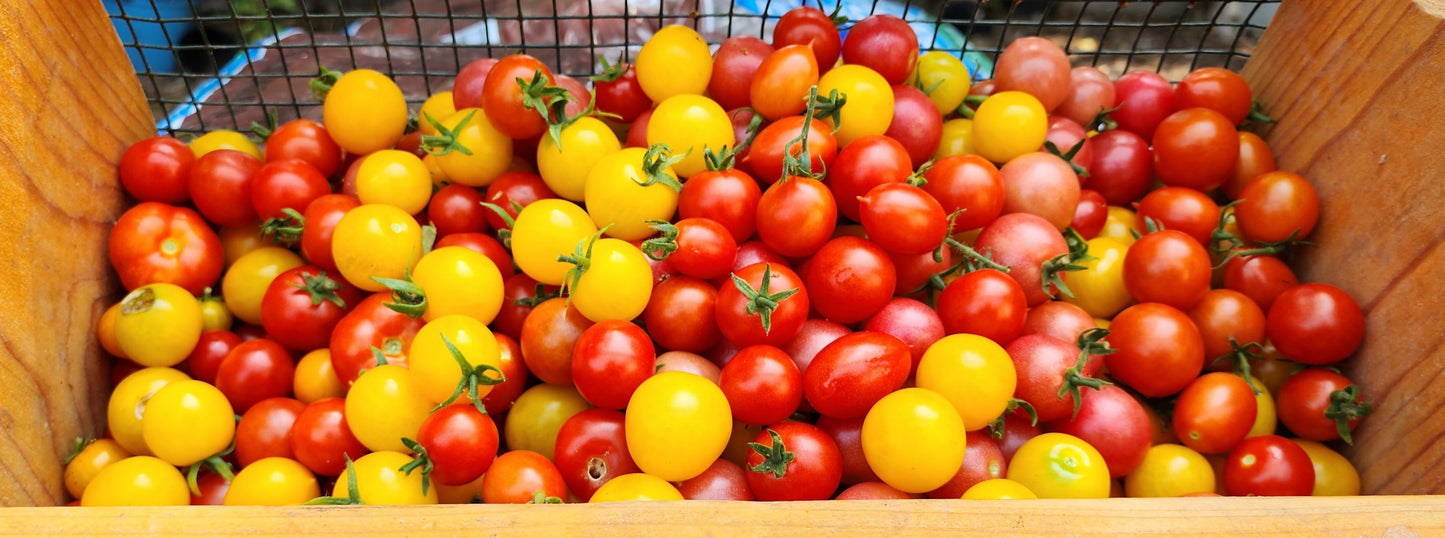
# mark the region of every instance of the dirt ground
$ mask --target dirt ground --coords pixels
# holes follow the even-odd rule
[[[341,69],[370,68],[391,73],[411,101],[419,102],[432,92],[448,89],[458,69],[474,59],[523,51],[566,73],[589,74],[599,53],[613,59],[628,48],[634,49],[664,23],[694,24],[712,43],[739,32],[766,38],[772,29],[759,18],[733,12],[729,3],[712,0],[616,0],[525,2],[518,0],[449,1],[445,0],[393,0],[380,3],[381,12],[274,17],[279,41],[251,50],[263,53],[196,103],[196,111],[171,128],[183,132],[242,127],[264,120],[266,111],[274,111],[284,120],[300,116],[320,119],[320,109],[307,84],[320,65]],[[1096,65],[1112,76],[1139,69],[1157,70],[1174,81],[1195,67],[1216,65],[1239,70],[1253,49],[1274,6],[1257,2],[1037,2],[935,0],[910,3],[940,16],[940,24],[951,24],[969,38],[971,48],[992,57],[1008,42],[1023,35],[1042,35],[1065,47],[1076,65]],[[221,46],[183,48],[183,61],[200,71],[178,75],[138,74],[158,122],[206,88],[217,64],[223,64],[243,50],[237,44],[225,45],[227,29],[238,27],[236,20],[218,19],[207,21],[205,42]]]

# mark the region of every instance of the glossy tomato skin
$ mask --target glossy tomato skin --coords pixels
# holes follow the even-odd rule
[[[1014,279],[1023,290],[1028,304],[1032,306],[1040,304],[1049,299],[1043,287],[1042,276],[1042,265],[1053,257],[1067,253],[1068,247],[1062,236],[1050,222],[1039,216],[1027,213],[1013,213],[1001,216],[983,229],[975,240],[973,248],[982,254],[991,255],[993,261],[1009,267],[1008,276]]]
[[[678,483],[678,490],[686,500],[725,500],[748,501],[756,500],[749,487],[744,470],[737,464],[725,459],[719,458],[701,474],[693,478]]]
[[[785,173],[785,158],[790,155],[800,158],[801,146],[795,142],[801,134],[804,117],[795,115],[784,117],[767,124],[761,130],[747,148],[746,155],[738,158],[738,165],[750,171],[751,175],[767,184],[773,184],[783,178]],[[838,153],[838,142],[831,133],[831,129],[821,120],[814,119],[809,125],[807,144],[810,170],[815,174],[831,170]]]
[[[610,81],[594,79],[594,88],[596,92],[596,104],[598,110],[619,116],[617,121],[621,123],[631,123],[643,112],[652,107],[651,99],[646,96],[637,80],[636,70],[634,66],[628,65],[621,76]]]
[[[891,259],[883,249],[871,241],[859,237],[843,236],[831,240],[822,246],[809,261],[804,277],[804,283],[809,293],[810,304],[824,318],[844,324],[853,324],[869,318],[879,310],[892,298],[896,282],[896,272]]]
[[[656,284],[642,317],[650,335],[663,349],[699,353],[711,348],[721,337],[716,320],[716,306],[718,290],[706,281],[686,276],[676,276]]]
[[[722,224],[707,218],[683,218],[673,224],[677,229],[676,245],[677,249],[668,255],[667,259],[679,273],[702,279],[715,279],[728,273],[737,251],[737,243],[730,233]]]
[[[831,498],[842,478],[841,456],[835,443],[824,431],[813,425],[797,422],[782,422],[769,427],[754,437],[752,444],[761,445],[771,451],[782,450],[793,453],[794,459],[783,466],[781,476],[770,467],[763,467],[767,459],[755,446],[748,453],[745,468],[749,488],[759,501],[822,500]]]
[[[488,232],[487,214],[492,212],[481,205],[483,194],[472,187],[458,184],[453,184],[443,187],[433,195],[427,207],[428,220],[436,227],[438,238],[456,233],[471,232]]]
[[[839,448],[841,459],[842,476],[841,483],[847,485],[880,481],[879,477],[869,465],[863,452],[861,431],[864,418],[840,419],[821,415],[817,421],[817,427],[827,433]]]
[[[1041,423],[1057,420],[1065,420],[1072,416],[1075,406],[1074,397],[1066,392],[1061,399],[1058,394],[1065,379],[1065,372],[1074,367],[1080,352],[1074,344],[1045,335],[1035,334],[1018,337],[1005,348],[1014,363],[1016,376],[1016,391],[1014,397],[1027,402],[1033,406]],[[1103,363],[1102,357],[1092,356],[1078,372],[1085,377],[1095,377]]]
[[[607,409],[623,409],[638,386],[654,373],[656,353],[651,340],[643,329],[628,321],[605,320],[587,328],[578,338],[572,351],[571,376],[580,394],[592,405]]]
[[[504,334],[515,340],[519,340],[523,326],[527,317],[533,309],[532,301],[536,298],[538,291],[546,291],[547,287],[540,287],[536,281],[523,273],[515,273],[510,276],[504,277],[503,286],[503,297],[502,308],[492,323],[492,327],[495,333]]]
[[[749,89],[750,103],[756,112],[767,120],[774,121],[784,117],[800,114],[804,111],[810,87],[818,83],[819,67],[813,52],[808,45],[788,45],[779,47],[767,55],[752,75]]]
[[[938,147],[942,136],[942,119],[933,101],[922,91],[909,85],[895,85],[892,89],[894,96],[894,111],[892,120],[884,135],[894,139],[904,146],[910,158],[911,166],[916,169],[931,158]]]
[[[1148,140],[1133,132],[1122,130],[1110,130],[1091,138],[1090,142],[1095,153],[1094,160],[1089,169],[1090,175],[1086,183],[1088,188],[1098,191],[1110,205],[1125,206],[1141,197],[1148,191],[1153,175],[1153,159]]]
[[[1220,187],[1222,191],[1229,199],[1238,199],[1243,188],[1259,175],[1277,170],[1277,164],[1273,153],[1266,142],[1258,135],[1248,131],[1239,131],[1240,150],[1233,177]]]
[[[431,413],[418,430],[417,440],[424,448],[433,466],[428,478],[436,485],[458,486],[477,480],[487,471],[497,454],[499,442],[498,429],[491,417],[469,404],[461,403],[448,406]]]
[[[1174,92],[1168,80],[1154,72],[1144,71],[1134,71],[1120,76],[1114,83],[1116,96],[1113,108],[1119,109],[1109,116],[1116,121],[1121,129],[1132,132],[1147,140],[1152,139],[1156,128],[1163,119],[1176,110]]]
[[[1139,203],[1136,214],[1141,220],[1148,219],[1154,221],[1159,228],[1182,231],[1203,245],[1210,245],[1211,235],[1218,224],[1220,215],[1220,207],[1205,194],[1198,190],[1185,187],[1164,187],[1148,193]]]
[[[543,455],[529,450],[511,450],[498,456],[483,477],[482,499],[485,504],[522,504],[532,502],[538,494],[545,499],[551,497],[562,499],[567,496],[567,487],[565,481],[555,465]]]
[[[1222,480],[1224,493],[1230,495],[1279,496],[1307,496],[1312,493],[1315,481],[1314,468],[1307,453],[1295,443],[1277,435],[1265,435],[1246,439],[1239,443],[1229,454],[1224,465]]]
[[[483,399],[484,406],[489,414],[499,415],[509,410],[513,404],[524,391],[530,382],[529,372],[523,359],[520,345],[516,339],[501,333],[492,333],[498,344],[499,354],[499,366],[505,379],[502,383],[493,386]]]
[[[913,29],[900,18],[885,14],[875,14],[857,22],[850,30],[842,45],[842,57],[845,63],[863,65],[879,73],[890,85],[904,82],[913,69],[919,54],[919,45],[917,36]]]
[[[109,259],[125,289],[134,289],[147,284],[162,282],[180,286],[194,295],[200,295],[206,287],[214,285],[221,274],[223,257],[219,238],[199,214],[190,209],[156,202],[141,202],[121,215],[110,232],[108,243]]]
[[[838,338],[821,349],[807,367],[803,369],[803,390],[808,402],[823,415],[844,419],[862,417],[880,399],[903,386],[911,368],[911,355],[906,344],[891,335],[868,331],[862,331]]]
[[[1097,326],[1091,315],[1077,305],[1061,301],[1049,301],[1029,309],[1020,335],[1035,334],[1044,334],[1060,340],[1077,342],[1081,333]]]
[[[703,171],[689,178],[679,195],[678,212],[682,218],[708,218],[722,224],[733,237],[734,241],[740,244],[752,238],[757,228],[757,207],[763,193],[755,180],[744,172],[734,169],[715,171]]]
[[[484,104],[484,84],[489,73],[499,60],[495,58],[483,58],[472,61],[462,68],[456,78],[452,91],[453,109],[458,110],[469,108],[482,108]]]
[[[842,47],[842,38],[836,26],[829,16],[820,9],[804,5],[789,10],[778,20],[773,33],[773,45],[779,47],[789,45],[806,45],[811,48],[820,72],[825,72],[837,63]]]
[[[860,204],[858,197],[866,195],[872,188],[884,183],[905,181],[913,171],[910,157],[903,145],[885,136],[878,135],[861,137],[842,148],[829,171],[828,183],[832,196],[837,202],[837,211],[856,223],[860,218]]]
[[[319,122],[303,118],[298,118],[281,125],[267,138],[265,145],[265,156],[268,163],[291,159],[299,159],[311,165],[324,177],[330,178],[339,172],[343,163],[343,154],[341,149],[326,130]]]
[[[547,185],[540,175],[524,171],[510,171],[499,176],[486,188],[483,201],[503,208],[511,218],[515,219],[519,211],[514,205],[525,207],[538,200],[558,197]],[[484,212],[489,227],[497,230],[510,229],[506,222],[491,209]]]
[[[720,287],[716,307],[716,316],[723,337],[734,344],[741,346],[760,344],[780,346],[792,340],[799,332],[808,316],[810,299],[802,278],[785,266],[764,262],[750,265],[734,272],[734,276],[743,280],[751,289],[760,291],[764,274],[769,275],[769,294],[776,294],[792,290],[798,291],[780,302],[771,315],[771,328],[764,329],[760,315],[747,313],[748,299],[734,282],[727,282]]]
[[[566,387],[574,385],[571,362],[574,349],[579,338],[593,323],[584,316],[564,298],[559,297],[546,300],[534,308],[524,322],[519,340],[522,351],[522,355],[530,372],[544,382]]]
[[[1055,112],[1061,116],[1066,117],[1085,127],[1094,127],[1089,124],[1100,112],[1111,107],[1115,98],[1113,82],[1109,77],[1097,68],[1092,66],[1081,66],[1071,69],[1069,88],[1063,101]]]
[[[258,170],[252,179],[250,197],[252,205],[260,219],[285,218],[284,209],[290,209],[299,212],[305,209],[313,200],[331,192],[331,188],[325,176],[309,163],[298,158],[281,161],[271,161]]]
[[[1325,368],[1314,367],[1301,370],[1287,379],[1279,389],[1276,399],[1279,419],[1284,426],[1297,436],[1310,440],[1324,442],[1341,438],[1336,420],[1326,415],[1332,406],[1333,393],[1352,387],[1358,388],[1351,380],[1343,375]],[[1346,422],[1347,431],[1352,430],[1360,423],[1360,417],[1353,417]],[[1363,394],[1357,393],[1354,401],[1357,405],[1363,401]]]
[[[962,231],[976,229],[991,223],[1002,211],[1005,201],[1003,178],[996,165],[977,155],[954,155],[937,160],[923,176],[928,181],[922,188],[933,196],[942,206],[946,214],[951,214],[959,210],[964,210],[955,220],[955,231]]]
[[[1187,187],[1205,192],[1215,189],[1232,178],[1239,151],[1238,134],[1232,123],[1217,112],[1206,108],[1187,108],[1171,114],[1158,124],[1152,139],[1155,173],[1165,185]]]
[[[341,278],[332,253],[332,239],[336,225],[347,211],[361,205],[355,196],[340,193],[321,196],[308,204],[303,213],[306,223],[302,230],[301,237],[300,250],[304,257],[312,264],[331,273],[336,278]]]
[[[1069,226],[1079,233],[1085,239],[1092,239],[1100,233],[1107,221],[1107,202],[1099,192],[1089,189],[1081,189],[1079,201]]]
[[[994,79],[999,91],[1015,90],[1024,91],[1036,96],[1047,111],[1055,110],[1067,97],[1072,74],[1067,55],[1061,47],[1042,37],[1030,36],[1016,39],[1008,45],[998,58]]]
[[[1315,227],[1319,216],[1320,202],[1314,187],[1303,177],[1290,172],[1274,171],[1260,175],[1246,185],[1239,193],[1239,202],[1235,208],[1235,214],[1241,231],[1247,239],[1258,242],[1277,242],[1295,238],[1308,238]]]
[[[1141,464],[1151,444],[1152,434],[1148,416],[1139,401],[1116,385],[1108,385],[1098,390],[1083,390],[1078,416],[1048,423],[1043,426],[1046,431],[1067,433],[1083,440],[1098,449],[1107,464],[1110,476],[1116,478],[1129,474]]]
[[[1129,307],[1118,314],[1110,325],[1106,340],[1116,352],[1104,356],[1104,361],[1111,375],[1120,382],[1148,397],[1161,397],[1170,395],[1182,390],[1197,377],[1204,364],[1203,343],[1197,328],[1187,314],[1173,307],[1159,303],[1141,303]]]
[[[270,337],[289,349],[303,352],[328,346],[332,330],[349,311],[361,301],[363,293],[344,282],[339,282],[319,267],[307,265],[290,269],[277,276],[268,287],[261,301],[262,324]]]
[[[242,338],[235,333],[228,330],[203,331],[197,344],[186,360],[185,365],[192,378],[214,384],[221,362],[230,351],[242,342]]]
[[[337,476],[344,472],[346,457],[354,460],[367,453],[367,449],[352,433],[345,417],[343,398],[327,398],[308,404],[295,419],[293,426],[290,441],[295,458],[309,469],[323,476]]]
[[[889,334],[899,339],[909,346],[914,369],[930,345],[947,335],[944,323],[937,312],[926,304],[914,299],[906,298],[894,298],[864,323],[863,329]]]
[[[1007,471],[1007,461],[994,438],[987,430],[982,429],[966,433],[966,444],[964,461],[957,474],[944,485],[927,493],[928,498],[939,499],[958,499],[972,486],[986,480],[1003,478]]]
[[[483,87],[483,99],[488,118],[497,130],[511,138],[519,140],[526,139],[542,134],[546,129],[546,123],[538,111],[529,108],[522,102],[522,94],[515,79],[531,82],[540,74],[550,86],[556,82],[549,68],[535,58],[522,54],[513,54],[500,59],[487,74]]]
[[[1173,413],[1171,428],[1185,446],[1205,454],[1225,453],[1249,435],[1258,411],[1255,394],[1247,382],[1233,373],[1213,372],[1200,376],[1180,393]]]
[[[927,191],[906,183],[886,183],[874,187],[860,200],[860,219],[867,236],[889,253],[918,255],[930,253],[942,243],[947,231],[947,216],[942,205]]]
[[[188,191],[197,211],[209,221],[219,226],[242,226],[254,223],[259,219],[251,203],[237,203],[238,200],[249,200],[253,177],[264,164],[257,158],[239,151],[226,149],[213,151],[197,159],[191,168],[188,180]]]
[[[1246,81],[1238,74],[1223,68],[1213,67],[1195,69],[1180,80],[1174,91],[1176,104],[1181,109],[1196,107],[1209,108],[1224,116],[1231,125],[1240,125],[1248,117],[1252,106],[1252,93]]]
[[[1334,286],[1321,283],[1307,283],[1290,288],[1280,293],[1269,308],[1266,320],[1266,333],[1277,349],[1287,358],[1310,365],[1327,365],[1340,361],[1352,354],[1359,347],[1364,335],[1364,315],[1357,302],[1346,292]]]
[[[1060,231],[1069,225],[1077,209],[1080,192],[1078,177],[1066,161],[1051,154],[1039,152],[1021,154],[1010,160],[1000,168],[1004,183],[1005,200],[1003,213],[1031,213],[1045,218]]]
[[[1241,347],[1252,343],[1263,344],[1265,332],[1265,313],[1256,303],[1240,292],[1227,289],[1213,289],[1206,293],[1203,299],[1188,312],[1199,331],[1203,340],[1206,360],[1211,362],[1234,351],[1231,339]],[[1226,368],[1232,364],[1218,365]]]
[[[268,338],[259,338],[244,342],[234,348],[222,362],[217,374],[216,385],[232,404],[236,411],[243,413],[254,405],[268,398],[289,396],[292,390],[295,368],[295,362],[288,351],[279,343]]]
[[[292,398],[278,397],[261,401],[246,411],[236,425],[235,451],[237,462],[243,467],[266,457],[276,457],[295,458],[292,443],[294,424],[307,405]]]
[[[1144,236],[1128,248],[1124,258],[1123,273],[1124,284],[1130,295],[1139,302],[1155,302],[1167,304],[1178,309],[1189,309],[1199,302],[1209,289],[1212,272],[1209,256],[1202,245],[1193,238],[1183,232],[1175,230],[1161,230]]]
[[[770,187],[762,194],[757,206],[757,232],[760,239],[772,250],[784,256],[795,257],[805,257],[817,252],[831,237],[836,227],[838,206],[828,187],[818,180],[805,177],[791,177]]]
[[[985,337],[1004,347],[1021,333],[1026,318],[1027,304],[1023,289],[1005,273],[992,269],[981,269],[960,276],[949,283],[938,297],[936,306],[947,334],[971,333]]]
[[[594,408],[583,411],[566,420],[558,434],[554,458],[558,469],[566,483],[569,491],[583,501],[590,499],[597,489],[615,477],[640,471],[628,452],[624,430],[624,416],[620,411]]]
[[[122,155],[119,172],[120,181],[126,192],[139,201],[152,201],[179,205],[189,200],[188,182],[191,168],[196,160],[195,153],[184,143],[170,136],[157,136],[142,140],[128,147]]]
[[[1276,256],[1262,254],[1233,257],[1225,264],[1223,282],[1225,288],[1237,291],[1247,296],[1267,313],[1278,296],[1286,290],[1297,286],[1299,282],[1292,269],[1283,261]]]
[[[348,386],[358,378],[362,370],[376,367],[377,362],[371,347],[381,349],[389,364],[406,365],[406,354],[412,339],[425,322],[419,318],[412,318],[396,312],[384,305],[391,300],[389,291],[372,294],[361,300],[333,329],[329,344],[334,368],[340,381]]]
[[[742,348],[723,366],[718,383],[728,401],[735,420],[754,425],[766,425],[781,422],[791,416],[798,409],[803,397],[802,374],[792,359],[782,350],[768,345],[756,345]]]

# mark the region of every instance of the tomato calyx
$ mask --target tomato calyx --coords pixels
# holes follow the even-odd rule
[[[186,477],[191,493],[197,496],[201,495],[198,480],[200,469],[205,468],[219,475],[228,483],[235,478],[231,464],[223,458],[234,451],[235,447],[234,439],[230,446],[222,452],[190,465],[186,469]]]
[[[833,23],[835,27],[840,27],[843,25],[848,23],[850,19],[846,16],[841,14],[841,10],[843,6],[843,2],[838,2],[832,12],[827,14],[829,20]],[[818,0],[819,11],[824,11],[824,6],[822,0]]]
[[[726,144],[721,148],[720,152],[715,152],[709,147],[704,147],[704,162],[707,171],[721,171],[730,170],[735,167],[736,157],[739,150],[745,146],[740,144],[735,148],[730,149]],[[750,139],[744,143],[752,141]]]
[[[318,305],[325,300],[340,308],[346,308],[345,301],[336,293],[342,289],[339,282],[327,276],[323,269],[315,275],[302,275],[303,283],[292,287],[306,291],[310,297],[312,306]]]
[[[513,216],[504,209],[497,205],[489,202],[482,202],[481,205],[495,213],[504,221],[505,227],[497,230],[497,235],[499,240],[509,252],[511,249],[511,231],[515,224],[515,220]],[[517,202],[513,200],[511,203],[513,210],[520,213],[522,206]]]
[[[641,250],[650,258],[656,261],[663,261],[679,248],[677,241],[679,231],[676,226],[667,221],[655,219],[649,219],[644,222],[654,224],[650,228],[659,232],[662,235],[644,241],[641,246]]]
[[[1082,178],[1086,178],[1091,177],[1086,169],[1072,160],[1079,152],[1088,138],[1084,138],[1075,143],[1067,152],[1061,152],[1060,148],[1052,141],[1045,141],[1044,146],[1047,152],[1062,159],[1069,165],[1076,175]]]
[[[955,110],[956,114],[965,119],[973,119],[976,109],[990,96],[982,95],[968,95],[960,105]]]
[[[1263,104],[1257,99],[1251,99],[1251,108],[1244,122],[1249,123],[1273,124],[1277,121],[1265,113]]]
[[[448,128],[428,113],[423,113],[424,119],[437,130],[438,134],[421,136],[421,149],[434,156],[446,155],[454,151],[469,156],[473,155],[472,151],[460,143],[456,133],[462,130],[475,116],[477,110],[472,110],[458,122],[456,126]]]
[[[372,280],[383,285],[392,291],[392,301],[383,304],[390,309],[414,319],[422,316],[428,307],[428,302],[425,291],[413,282],[409,269],[402,279],[395,279],[373,276]]]
[[[421,468],[422,486],[422,494],[424,495],[428,492],[430,480],[430,474],[433,472],[434,466],[426,450],[425,446],[414,440],[409,438],[404,437],[400,440],[406,448],[416,454],[413,460],[402,466],[398,470],[410,476],[412,472],[418,468]]]
[[[336,82],[340,79],[344,72],[331,70],[323,66],[318,66],[319,74],[308,83],[313,96],[320,100],[324,100]]]
[[[1367,402],[1359,401],[1359,389],[1357,385],[1350,385],[1342,389],[1332,391],[1329,398],[1330,402],[1324,413],[1325,418],[1335,421],[1340,438],[1346,443],[1352,445],[1352,438],[1349,426],[1350,422],[1360,419],[1372,413],[1373,405]]]
[[[832,134],[836,134],[841,125],[841,116],[842,108],[846,103],[846,95],[841,94],[834,88],[827,97],[818,97],[818,87],[815,85],[810,87],[802,123],[798,136],[787,142],[784,160],[782,181],[786,181],[790,177],[807,177],[820,179],[825,171],[813,172],[808,142],[812,123],[814,119],[832,120]],[[798,149],[794,149],[795,144]]]
[[[771,446],[755,442],[748,442],[749,448],[763,458],[762,462],[748,467],[749,471],[761,473],[772,473],[774,478],[780,479],[785,476],[787,465],[796,459],[794,452],[788,451],[779,434],[770,427],[767,432],[771,438]]]
[[[1111,354],[1118,351],[1109,347],[1103,339],[1109,335],[1108,330],[1100,328],[1092,328],[1081,333],[1078,339],[1077,346],[1080,351],[1075,365],[1064,372],[1064,378],[1057,395],[1061,401],[1066,394],[1073,397],[1074,409],[1070,420],[1077,418],[1082,402],[1082,387],[1086,387],[1099,390],[1106,385],[1113,385],[1112,382],[1087,376],[1082,373],[1083,368],[1091,356]]]
[[[486,410],[481,400],[478,387],[497,385],[506,381],[506,374],[496,367],[486,364],[472,365],[465,358],[462,353],[444,333],[441,337],[444,344],[461,369],[462,375],[453,393],[444,401],[438,404],[431,412],[435,412],[451,404],[464,393],[480,413],[486,414]],[[488,376],[487,372],[495,372],[497,377]]]
[[[347,497],[324,496],[315,498],[303,503],[304,505],[319,506],[346,505],[360,505],[365,504],[361,499],[359,491],[357,474],[352,460],[348,454],[343,454],[345,460],[345,464],[347,479]]]
[[[263,142],[270,138],[270,137],[279,126],[279,119],[277,114],[273,108],[266,111],[267,124],[263,125],[258,122],[252,122],[249,130]]]
[[[1109,115],[1119,110],[1119,107],[1109,108],[1100,105],[1100,110],[1095,116],[1085,127],[1097,133],[1103,132],[1109,130],[1117,129],[1118,125],[1116,121],[1109,117]]]
[[[998,263],[991,259],[991,255],[982,254],[971,247],[953,238],[954,231],[957,217],[963,213],[965,209],[959,208],[949,215],[947,228],[944,241],[933,250],[933,260],[937,263],[942,263],[943,259],[942,253],[944,248],[951,248],[963,255],[964,259],[947,270],[934,276],[940,278],[944,277],[959,269],[966,269],[965,273],[975,271],[985,267],[1006,273],[1010,272],[1010,267]]]
[[[1262,389],[1256,384],[1251,371],[1250,360],[1258,360],[1263,358],[1262,352],[1263,346],[1255,341],[1240,345],[1234,336],[1230,334],[1229,339],[1231,346],[1231,351],[1210,362],[1215,365],[1232,360],[1235,373],[1244,379],[1256,396],[1263,393]]]
[[[547,286],[538,282],[534,288],[534,295],[531,297],[525,297],[519,298],[513,301],[513,305],[518,306],[531,307],[535,307],[546,301],[555,298],[562,296],[560,288],[552,291],[547,291]]]
[[[772,315],[781,303],[796,294],[800,289],[795,288],[771,294],[770,288],[772,275],[771,264],[766,263],[762,274],[759,287],[755,289],[746,281],[734,273],[729,274],[734,285],[743,295],[747,301],[745,308],[746,313],[750,316],[756,315],[760,316],[763,329],[765,334],[770,333],[772,322]]]
[[[1023,409],[1030,418],[1030,425],[1037,426],[1038,422],[1038,417],[1035,408],[1028,402],[1020,399],[1011,397],[1008,402],[1007,406],[1001,414],[988,424],[988,428],[991,436],[995,439],[1002,439],[1005,432],[1005,417],[1012,413],[1018,409]]]
[[[574,265],[564,274],[563,287],[561,291],[570,297],[574,292],[581,278],[590,267],[593,250],[596,242],[611,225],[608,225],[591,236],[578,242],[572,255],[563,254],[558,256],[555,261]]]
[[[515,79],[520,91],[522,104],[527,109],[537,111],[541,116],[548,126],[548,132],[560,150],[560,133],[565,125],[565,107],[572,99],[567,89],[551,84],[540,68],[535,70],[532,79],[528,81],[519,76]]]
[[[548,496],[544,490],[538,490],[534,492],[532,499],[525,504],[564,504],[564,502],[561,498],[554,496]]]
[[[68,465],[70,463],[88,446],[95,441],[95,437],[76,437],[69,452],[62,460],[62,466]]]
[[[640,186],[645,187],[660,183],[680,193],[683,185],[672,175],[667,173],[667,169],[681,162],[691,153],[691,149],[680,155],[673,155],[669,146],[663,143],[658,143],[649,146],[643,158],[643,173],[647,176],[645,180],[633,177],[633,181]]]
[[[304,229],[306,219],[301,213],[292,208],[283,208],[284,217],[275,217],[267,219],[260,225],[260,233],[262,237],[271,236],[273,243],[280,246],[289,247],[297,243],[300,239]]]
[[[619,54],[619,60],[614,64],[609,62],[603,54],[597,57],[602,67],[601,72],[590,77],[589,80],[595,83],[600,82],[612,82],[625,75],[629,66],[622,61],[623,57]]]
[[[1041,267],[1041,275],[1044,292],[1051,299],[1057,299],[1055,290],[1069,298],[1076,297],[1063,280],[1062,273],[1080,271],[1088,268],[1080,263],[1095,259],[1087,253],[1087,242],[1072,227],[1064,229],[1063,235],[1070,250],[1066,253],[1056,256],[1046,261]]]
[[[920,188],[924,187],[928,182],[925,175],[933,167],[935,160],[931,157],[920,165],[911,175],[906,178],[904,182],[912,186]],[[954,212],[960,215],[964,208],[959,208]]]

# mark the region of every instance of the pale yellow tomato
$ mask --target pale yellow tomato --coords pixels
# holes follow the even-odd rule
[[[1124,259],[1129,247],[1124,241],[1111,237],[1096,237],[1087,241],[1087,253],[1091,258],[1079,263],[1085,269],[1063,273],[1063,278],[1073,295],[1061,294],[1061,299],[1080,307],[1092,316],[1098,318],[1111,318],[1131,303],[1132,299],[1124,285],[1123,271]]]
[[[89,484],[81,498],[81,506],[183,506],[190,504],[190,495],[185,479],[175,466],[154,457],[138,455],[121,460],[102,469]]]
[[[855,64],[846,64],[834,68],[822,75],[818,84],[818,96],[827,98],[834,89],[847,98],[841,112],[841,125],[832,125],[831,120],[825,120],[829,125],[837,129],[835,136],[840,148],[863,136],[884,134],[893,119],[894,97],[891,85],[878,73],[867,67]]]
[[[361,204],[387,204],[395,206],[408,214],[417,214],[425,209],[432,193],[431,177],[422,160],[413,153],[397,150],[381,150],[366,156],[356,170],[356,195]]]
[[[578,119],[560,132],[560,144],[550,136],[542,136],[537,153],[537,165],[541,176],[548,187],[560,197],[577,202],[582,201],[588,177],[594,166],[603,158],[621,149],[621,144],[616,134],[603,121],[590,116]]]

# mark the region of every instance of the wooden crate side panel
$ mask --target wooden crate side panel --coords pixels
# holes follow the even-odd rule
[[[153,133],[152,121],[134,74],[100,2],[92,1],[0,2],[0,32],[6,50],[0,54],[0,119],[0,227],[0,283],[8,298],[0,304],[0,506],[49,505],[64,502],[61,461],[75,436],[101,434],[109,368],[91,331],[96,319],[116,296],[117,285],[106,260],[105,245],[109,227],[122,208],[123,197],[114,175],[119,158],[126,145]]]
[[[1362,349],[1346,370],[1379,408],[1357,433],[1357,446],[1348,451],[1361,470],[1366,493],[1445,493],[1445,449],[1439,442],[1445,427],[1435,412],[1445,401],[1445,386],[1440,381],[1445,362],[1445,295],[1438,290],[1445,272],[1445,150],[1445,20],[1445,2],[1394,0],[1358,9],[1320,0],[1283,3],[1244,74],[1279,123],[1265,130],[1265,137],[1276,151],[1281,169],[1296,171],[1312,180],[1324,203],[1320,223],[1312,239],[1321,245],[1300,256],[1301,280],[1331,283],[1348,291],[1366,309],[1367,331]]]

